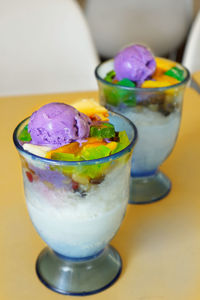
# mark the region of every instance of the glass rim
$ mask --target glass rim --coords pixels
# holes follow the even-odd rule
[[[128,145],[122,150],[116,153],[102,158],[90,160],[74,161],[70,161],[54,160],[42,157],[32,153],[24,149],[19,142],[17,136],[18,131],[21,125],[27,121],[30,117],[28,117],[23,120],[18,124],[14,130],[13,135],[13,140],[14,144],[18,151],[23,153],[27,155],[33,159],[47,163],[51,165],[73,166],[87,165],[91,165],[104,163],[115,160],[119,158],[125,154],[131,151],[135,144],[137,140],[138,136],[138,132],[136,127],[134,123],[124,116],[118,113],[113,112],[108,110],[109,114],[120,117],[120,118],[125,120],[132,128],[134,134],[133,137]]]
[[[105,84],[111,87],[117,87],[122,88],[128,91],[145,92],[155,92],[159,91],[160,92],[174,88],[180,87],[188,82],[190,78],[190,72],[186,67],[181,64],[177,62],[176,63],[182,67],[186,72],[186,76],[183,81],[177,83],[169,86],[163,87],[150,88],[132,87],[128,87],[121,85],[117,85],[113,83],[107,81],[102,78],[98,73],[99,70],[102,65],[107,63],[110,62],[114,61],[114,59],[111,59],[107,60],[98,64],[95,69],[94,74],[95,72],[95,77],[104,84]],[[169,61],[171,60],[167,59],[165,60],[169,60]],[[160,58],[162,57],[157,57]],[[166,58],[161,58],[164,59]]]

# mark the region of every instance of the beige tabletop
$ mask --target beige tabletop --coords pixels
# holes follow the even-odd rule
[[[200,86],[200,72],[198,71],[194,73],[192,77],[199,86]]]
[[[185,94],[182,123],[177,143],[171,155],[161,167],[164,172],[172,180],[172,189],[169,195],[162,200],[153,204],[143,205],[128,205],[127,213],[120,229],[112,241],[112,245],[120,252],[123,262],[123,270],[121,276],[115,284],[106,290],[98,294],[84,297],[90,299],[125,300],[200,300],[200,294],[200,163],[200,95],[189,87]],[[12,141],[12,133],[16,124],[41,105],[56,100],[70,103],[75,100],[93,97],[97,99],[97,92],[86,92],[62,95],[31,96],[0,98],[1,146],[1,174],[0,183],[1,191],[0,214],[0,257],[1,261],[0,274],[0,300],[45,300],[74,299],[75,297],[61,295],[51,291],[41,284],[35,273],[35,263],[38,255],[45,245],[36,232],[30,221],[26,208],[23,192],[21,169],[19,157]]]

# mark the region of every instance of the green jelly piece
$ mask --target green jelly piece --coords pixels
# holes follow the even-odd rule
[[[136,103],[136,98],[135,97],[131,97],[129,98],[125,100],[124,99],[124,104],[126,104],[126,106],[131,107],[136,106],[137,102]]]
[[[105,77],[104,80],[106,80],[106,81],[111,83],[116,74],[114,70],[112,70],[108,72]]]
[[[120,131],[118,135],[119,139],[119,141],[116,148],[110,153],[113,154],[114,154],[122,150],[127,147],[130,143],[129,139],[127,135],[126,131]]]
[[[136,86],[135,83],[130,80],[126,78],[123,79],[117,82],[117,86],[118,85],[129,87],[135,87]]]
[[[26,125],[22,130],[20,133],[18,138],[20,141],[27,142],[31,141],[31,136],[29,132],[28,131],[28,125]]]
[[[105,170],[109,167],[110,163],[111,162],[106,162],[108,163],[102,163],[93,165],[83,165],[79,164],[75,166],[50,166],[51,170],[56,170],[64,174],[64,175],[71,176],[75,173],[80,176],[83,176],[88,177],[92,179],[97,178],[102,176]]]
[[[168,76],[173,77],[178,80],[181,81],[183,81],[185,77],[184,74],[184,70],[181,69],[177,67],[174,67],[170,69],[164,73],[164,74]]]
[[[75,168],[77,167],[74,166],[50,166],[50,168],[52,171],[56,171],[55,170],[59,172],[60,172],[65,175],[70,176],[75,172]]]
[[[72,161],[91,160],[106,157],[122,150],[130,143],[127,135],[125,131],[121,131],[120,133],[119,131],[119,142],[116,148],[112,152],[109,148],[104,145],[100,145],[100,146],[94,148],[90,147],[84,149],[79,156],[75,156],[74,154],[64,153],[53,153],[51,158],[57,160]],[[71,175],[75,173],[78,175],[87,177],[88,178],[93,179],[98,178],[104,175],[105,175],[106,171],[109,167],[111,163],[110,161],[105,163],[100,163],[89,165],[83,165],[79,164],[75,166],[52,166],[52,169],[57,170],[67,175]],[[102,123],[105,124],[110,128],[114,127],[111,123]]]
[[[128,146],[130,142],[127,134],[125,130],[124,131],[120,131],[118,135],[119,139],[120,139],[120,143],[122,143],[126,145],[124,146]]]
[[[75,156],[74,154],[66,153],[54,153],[52,154],[52,158],[53,160],[64,161],[80,161],[83,159],[79,156]],[[75,171],[76,173],[76,166],[68,165],[66,166],[50,166],[51,171],[52,170],[56,170],[64,174],[64,175],[71,176]]]
[[[102,122],[102,125],[107,127],[112,128],[114,129],[114,125],[113,124],[108,122],[104,122],[103,124]]]
[[[89,165],[80,165],[76,167],[75,172],[79,175],[88,177],[92,179],[100,177],[104,174],[105,170],[109,167],[110,163],[111,162],[106,162],[108,163],[100,163]],[[100,145],[100,146],[93,148],[87,148],[81,152],[81,155],[82,159],[86,160],[90,160],[102,158],[110,155],[110,151],[112,151],[107,147],[103,145]]]
[[[121,103],[123,103],[127,105],[128,106],[132,107],[136,105],[136,100],[135,91],[131,89],[125,89],[128,87],[133,88],[135,87],[135,83],[130,80],[125,78],[115,84],[115,86],[109,86],[105,88],[104,89],[104,93],[105,103],[109,104],[113,106],[117,106]]]
[[[116,88],[114,87],[110,87],[105,89],[104,92],[105,103],[109,104],[113,106],[117,106],[121,103],[123,103],[127,105],[132,107],[136,105],[136,101],[135,92],[133,91],[126,90],[119,86],[118,88],[116,84]]]
[[[120,103],[120,98],[117,92],[117,89],[114,87],[108,87],[104,88],[104,95],[103,95],[105,99],[105,103],[107,103],[113,106],[118,106]]]
[[[91,126],[90,129],[90,136],[92,137],[107,138],[111,138],[115,136],[115,129],[113,125],[109,123],[103,123],[97,126]]]
[[[51,159],[55,160],[66,161],[80,161],[82,160],[80,156],[75,156],[74,154],[68,153],[64,153],[54,152],[56,153],[52,153],[51,158]]]
[[[93,165],[83,165],[77,166],[75,170],[73,171],[75,172],[79,175],[88,177],[92,179],[102,177],[100,176],[104,175],[106,169],[110,166],[111,162],[106,162],[108,163],[101,163]]]
[[[103,175],[104,171],[109,167],[110,163],[111,162],[106,162],[108,163],[103,163],[88,165],[81,165],[81,164],[74,166],[52,166],[52,169],[59,171],[66,175],[70,175],[70,176],[75,173],[78,175],[88,177],[92,179],[97,178]],[[52,154],[52,159],[59,160],[70,161],[74,161],[89,160],[101,158],[109,155],[110,153],[110,149],[103,145],[97,146],[99,147],[85,149],[81,154],[81,156],[75,156],[74,154],[62,153],[56,153]]]
[[[100,145],[100,146],[92,148],[93,147],[84,149],[81,153],[81,157],[85,160],[90,160],[102,158],[108,156],[109,156],[110,152],[110,149],[107,147],[103,145]]]

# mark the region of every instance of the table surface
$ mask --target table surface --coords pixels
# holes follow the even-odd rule
[[[119,252],[123,261],[123,271],[117,282],[108,289],[98,294],[84,297],[96,300],[101,299],[112,300],[133,299],[144,300],[195,300],[200,298],[200,211],[200,124],[199,120],[200,112],[200,96],[194,89],[186,88],[180,132],[176,145],[170,156],[163,164],[161,168],[172,181],[172,189],[169,195],[157,203],[142,205],[128,205],[127,212],[120,229],[111,243]],[[41,284],[35,273],[35,262],[38,255],[45,245],[36,232],[32,225],[27,212],[24,198],[22,180],[20,160],[12,141],[12,133],[17,123],[43,104],[53,101],[63,101],[68,103],[85,98],[98,98],[97,92],[84,92],[67,94],[0,98],[1,146],[1,176],[0,185],[2,195],[0,205],[0,256],[1,260],[0,277],[0,300],[45,300],[74,299],[74,297],[61,295],[51,291]]]

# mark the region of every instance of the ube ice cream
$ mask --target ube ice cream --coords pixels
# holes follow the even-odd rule
[[[150,76],[155,72],[156,66],[156,62],[152,54],[148,49],[141,45],[132,45],[126,48],[125,48],[116,55],[114,59],[114,67],[116,74],[116,79],[119,80],[126,78],[134,82],[139,86]]]
[[[55,103],[57,102],[45,105],[38,110],[34,112],[30,118],[30,121],[28,125],[28,130],[31,136],[32,140],[32,144],[39,145],[43,146],[46,145],[56,148],[77,140],[80,140],[89,137],[90,127],[91,121],[89,117],[82,113],[81,113],[73,107],[69,105],[62,103]]]

